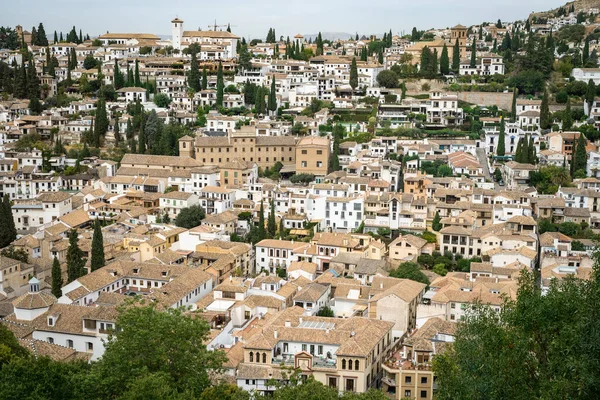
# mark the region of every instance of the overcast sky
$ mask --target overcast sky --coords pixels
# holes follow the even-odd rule
[[[459,24],[470,25],[485,21],[525,19],[531,11],[544,11],[564,4],[565,0],[380,0],[373,1],[357,0],[224,0],[220,1],[200,0],[113,0],[95,1],[63,0],[0,0],[0,26],[15,26],[20,24],[28,30],[42,22],[49,36],[55,31],[66,33],[74,24],[92,37],[106,32],[151,33],[159,35],[171,35],[170,20],[177,15],[185,21],[184,29],[195,30],[200,27],[204,30],[217,19],[217,24],[231,23],[233,32],[241,36],[264,39],[269,27],[275,28],[277,36],[292,36],[297,33],[309,34],[319,32],[339,32],[367,34],[387,31],[391,28],[394,33],[410,32],[413,26],[422,29],[447,27]]]

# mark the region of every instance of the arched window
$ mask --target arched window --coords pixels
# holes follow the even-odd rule
[[[348,369],[351,370],[352,370],[353,365],[353,361],[351,360],[349,360],[348,363]]]
[[[250,352],[249,359],[250,363],[251,362],[255,361],[253,360],[254,356],[253,352]]]
[[[359,360],[355,360],[355,370],[359,370]]]
[[[265,365],[266,363],[266,353],[263,353],[262,356],[262,361]]]
[[[342,361],[342,369],[346,369],[346,361],[344,358]]]

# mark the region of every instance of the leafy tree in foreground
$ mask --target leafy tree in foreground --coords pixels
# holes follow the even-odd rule
[[[106,350],[101,360],[95,365],[90,377],[94,381],[98,382],[90,396],[97,399],[117,398],[126,387],[133,392],[129,398],[133,398],[134,388],[141,388],[136,382],[143,378],[148,385],[155,379],[159,380],[166,394],[172,392],[187,393],[193,398],[198,398],[202,391],[210,386],[209,370],[219,371],[225,359],[223,352],[208,350],[205,342],[210,329],[207,322],[196,316],[183,314],[181,309],[156,310],[155,304],[146,305],[143,301],[139,303],[128,303],[120,307],[116,325],[119,329],[110,335],[105,345]]]
[[[586,281],[573,278],[552,282],[547,293],[543,294],[533,273],[524,270],[519,282],[520,286],[515,300],[507,299],[498,313],[485,305],[477,306],[458,327],[453,350],[436,357],[433,362],[439,388],[437,399],[544,399],[567,398],[597,398],[600,390],[600,358],[591,355],[600,354],[600,290],[598,254],[595,255],[596,263],[590,280]]]

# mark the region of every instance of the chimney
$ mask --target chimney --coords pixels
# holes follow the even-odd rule
[[[303,322],[303,318],[301,316],[299,319],[299,323],[302,323]]]
[[[278,333],[276,329],[274,332],[274,338],[277,339],[278,337]]]
[[[286,320],[285,323],[285,327],[291,327],[291,322],[288,320]]]
[[[380,283],[380,289],[384,289],[384,284],[382,283],[384,282]]]

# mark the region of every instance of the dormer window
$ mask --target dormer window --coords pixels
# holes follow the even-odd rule
[[[135,274],[139,273],[139,268],[135,268],[134,270],[133,268],[133,273]]]
[[[48,317],[48,326],[54,326],[55,321],[53,317]]]

